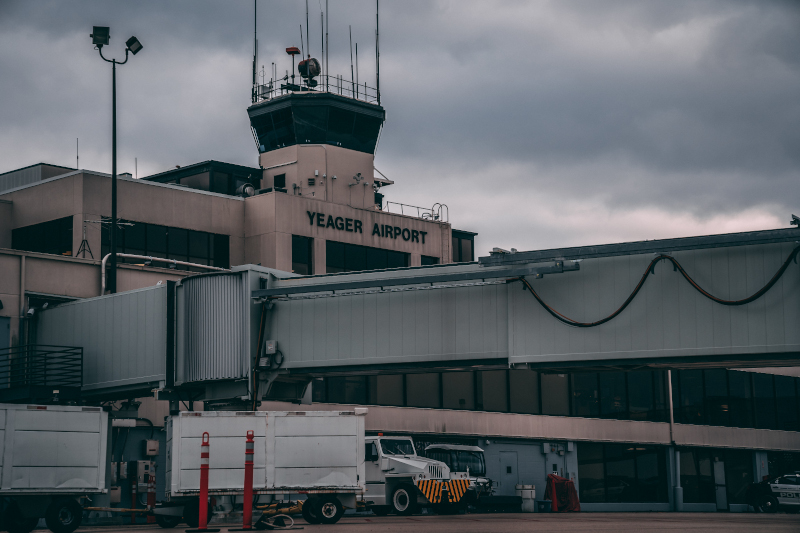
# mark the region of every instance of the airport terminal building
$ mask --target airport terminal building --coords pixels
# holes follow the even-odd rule
[[[118,176],[119,225],[117,291],[136,301],[129,309],[105,290],[110,226],[110,175],[43,164],[0,174],[0,349],[15,350],[65,342],[66,316],[81,298],[97,302],[94,337],[83,337],[85,390],[78,402],[130,402],[142,424],[129,432],[115,460],[140,458],[139,443],[173,408],[224,408],[225,391],[235,391],[235,401],[260,403],[259,409],[336,410],[345,405],[369,406],[367,432],[414,436],[419,449],[433,443],[476,445],[486,451],[486,475],[496,481],[498,494],[513,495],[516,484],[534,484],[541,500],[547,473],[574,479],[584,510],[652,510],[745,511],[747,485],[768,476],[800,469],[800,357],[800,272],[793,261],[800,230],[791,229],[474,257],[474,232],[452,229],[445,204],[417,207],[388,202],[382,191],[393,182],[374,170],[374,151],[385,116],[382,106],[367,99],[321,91],[291,91],[259,100],[248,109],[260,160],[255,167],[208,161],[141,178]],[[242,375],[204,375],[202,387],[181,386],[180,356],[190,358],[190,333],[175,325],[192,311],[188,303],[170,311],[176,290],[218,300],[231,279],[255,280],[243,300],[253,312]],[[283,367],[258,390],[254,373],[267,334],[281,347]],[[96,361],[104,361],[110,376],[104,386],[89,387]],[[128,335],[124,352],[102,330],[113,318],[115,330]],[[606,323],[584,327],[616,310],[635,291],[629,305]],[[235,313],[212,306],[210,314],[227,324]],[[149,361],[163,353],[167,363],[151,373]],[[763,295],[748,304],[729,305],[765,288]],[[679,260],[692,283],[676,267],[661,256]],[[219,283],[205,292],[195,289],[208,279]],[[153,295],[166,300],[162,307],[151,303]],[[698,293],[692,282],[720,300]]]

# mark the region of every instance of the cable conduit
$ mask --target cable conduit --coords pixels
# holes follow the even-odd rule
[[[507,280],[509,283],[519,281],[524,285],[543,308],[555,318],[566,325],[582,328],[595,327],[606,323],[618,316],[631,303],[643,286],[647,279],[649,274],[654,274],[655,265],[662,261],[670,261],[674,266],[694,289],[707,298],[719,304],[729,306],[739,306],[753,302],[768,292],[781,277],[800,251],[800,245],[795,247],[781,266],[766,285],[749,297],[739,300],[725,300],[712,295],[697,284],[674,257],[664,254],[660,254],[649,263],[637,285],[628,297],[618,309],[606,317],[593,322],[580,322],[572,319],[555,310],[545,302],[536,292],[524,276]]]

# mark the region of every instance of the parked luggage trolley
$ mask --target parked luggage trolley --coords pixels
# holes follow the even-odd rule
[[[108,443],[108,414],[99,407],[89,407],[0,404],[0,446],[4,452],[0,454],[0,497],[2,529],[11,533],[28,533],[35,528],[40,518],[44,518],[48,528],[55,533],[72,533],[81,525],[83,511],[80,499],[96,494],[106,493],[106,458]]]
[[[212,497],[233,496],[241,503],[244,492],[244,454],[248,432],[253,431],[253,493],[257,499],[255,508],[280,507],[285,502],[285,508],[300,509],[292,500],[303,500],[302,515],[311,523],[334,524],[341,518],[346,508],[356,508],[357,497],[364,493],[364,419],[367,409],[358,407],[353,411],[330,412],[324,411],[263,412],[244,411],[184,412],[167,419],[166,504],[153,510],[161,527],[175,527],[183,515],[190,526],[194,526],[199,508],[200,470],[200,445],[204,431],[210,435],[209,480],[208,494]]]

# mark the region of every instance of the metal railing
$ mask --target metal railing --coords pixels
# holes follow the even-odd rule
[[[83,347],[75,347],[44,345],[24,345],[15,347],[0,349],[0,390],[27,387],[71,387],[80,388],[83,383]]]
[[[422,219],[443,222],[449,222],[449,209],[446,204],[436,203],[430,208],[423,207],[389,201],[384,201],[381,207],[381,211],[389,213],[411,216],[415,216]]]
[[[287,76],[258,85],[253,86],[252,95],[252,100],[254,104],[288,94],[307,92],[332,93],[366,102],[380,104],[380,93],[376,88],[370,87],[365,83],[359,84],[346,79],[342,75],[335,76],[321,75],[311,80],[317,84],[310,88],[304,78]]]

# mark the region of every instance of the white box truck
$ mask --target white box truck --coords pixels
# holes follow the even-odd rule
[[[209,495],[214,496],[239,496],[243,494],[244,480],[245,441],[248,430],[254,432],[254,463],[253,488],[259,503],[308,498],[303,505],[303,516],[308,522],[329,524],[337,522],[344,512],[344,507],[355,508],[357,497],[365,491],[364,448],[364,408],[357,408],[353,411],[331,412],[323,411],[267,412],[242,411],[184,412],[167,419],[167,456],[166,477],[168,503],[154,512],[161,526],[168,527],[177,525],[183,516],[191,526],[198,519],[201,440],[204,432],[209,433]]]
[[[2,504],[2,529],[14,533],[27,533],[35,528],[40,518],[44,518],[49,529],[56,533],[72,533],[81,523],[83,511],[80,498],[107,492],[106,478],[109,414],[99,407],[0,404],[0,500]]]

